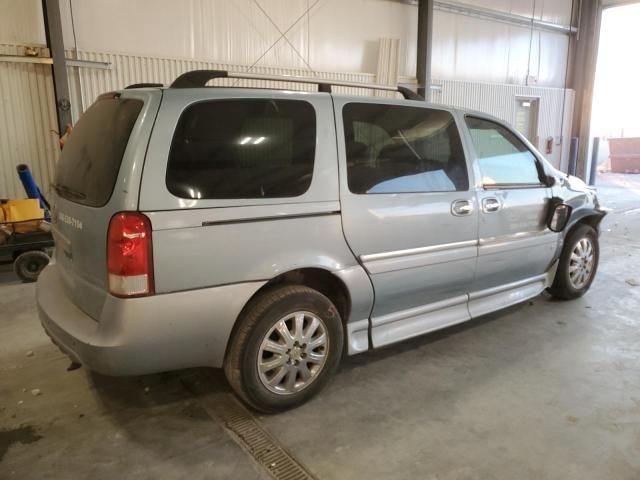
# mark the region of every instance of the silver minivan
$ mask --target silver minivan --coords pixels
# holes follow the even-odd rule
[[[491,116],[426,103],[407,89],[397,89],[405,98],[342,96],[331,93],[332,82],[319,84],[317,92],[204,86],[219,77],[251,77],[255,82],[268,77],[196,70],[182,75],[168,88],[149,83],[102,95],[82,116],[64,149],[56,173],[53,224],[56,256],[37,281],[37,301],[41,322],[52,340],[75,362],[107,375],[134,375],[202,366],[223,367],[232,388],[247,404],[265,413],[283,410],[307,401],[327,383],[343,354],[352,355],[444,328],[532,298],[547,289],[555,298],[570,299],[583,295],[590,287],[598,265],[598,225],[605,214],[592,188],[552,167],[521,134]],[[319,82],[287,77],[285,81]]]

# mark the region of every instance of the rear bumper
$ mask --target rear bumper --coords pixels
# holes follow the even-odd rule
[[[265,282],[253,282],[129,299],[124,299],[108,296],[98,322],[82,311],[69,299],[62,285],[57,265],[51,264],[40,274],[37,286],[37,303],[40,320],[46,332],[59,347],[74,360],[90,369],[106,375],[135,375],[202,366],[221,367],[223,362],[227,343],[236,319],[245,303]]]

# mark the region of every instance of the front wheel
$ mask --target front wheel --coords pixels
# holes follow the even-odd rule
[[[590,287],[596,274],[599,260],[599,248],[597,232],[589,225],[580,225],[571,231],[566,238],[562,253],[559,260],[558,269],[553,283],[549,290],[554,297],[567,300],[577,298],[585,294]]]
[[[224,367],[226,376],[235,393],[253,408],[266,413],[272,413],[297,406],[307,401],[322,389],[337,368],[342,353],[343,339],[342,320],[336,308],[329,299],[317,291],[304,286],[291,285],[272,289],[261,294],[246,307],[231,341]]]

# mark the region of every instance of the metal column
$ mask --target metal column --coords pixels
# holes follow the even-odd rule
[[[588,184],[592,186],[596,186],[597,171],[599,155],[600,145],[600,137],[594,137],[593,140],[592,152],[590,166],[590,170],[588,176]]]
[[[61,135],[66,131],[66,126],[72,124],[70,97],[68,80],[66,68],[64,45],[59,0],[42,0],[42,6],[45,26],[45,30],[47,46],[50,50],[53,61],[53,79],[56,102],[56,107],[59,131]]]
[[[602,7],[598,0],[576,0],[580,7],[576,10],[578,14],[579,30],[578,35],[571,39],[571,56],[568,86],[576,91],[571,136],[579,138],[576,167],[576,175],[588,181],[589,172],[586,167],[589,163],[590,129],[597,54],[599,42]]]
[[[431,101],[431,70],[433,18],[434,6],[433,0],[418,0],[418,21],[417,44],[417,53],[416,74],[418,86],[418,94],[424,97],[426,101]]]

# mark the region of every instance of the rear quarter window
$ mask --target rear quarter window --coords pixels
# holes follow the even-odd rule
[[[94,207],[103,206],[109,201],[115,186],[125,150],[132,130],[143,106],[142,100],[115,97],[106,97],[98,100],[82,115],[65,145],[56,171],[55,189],[59,195],[74,202]]]
[[[166,176],[167,189],[175,196],[188,199],[233,199],[295,197],[304,194],[311,185],[314,164],[316,135],[316,114],[312,105],[301,100],[255,99],[217,100],[200,102],[187,107],[179,119],[171,146]]]

